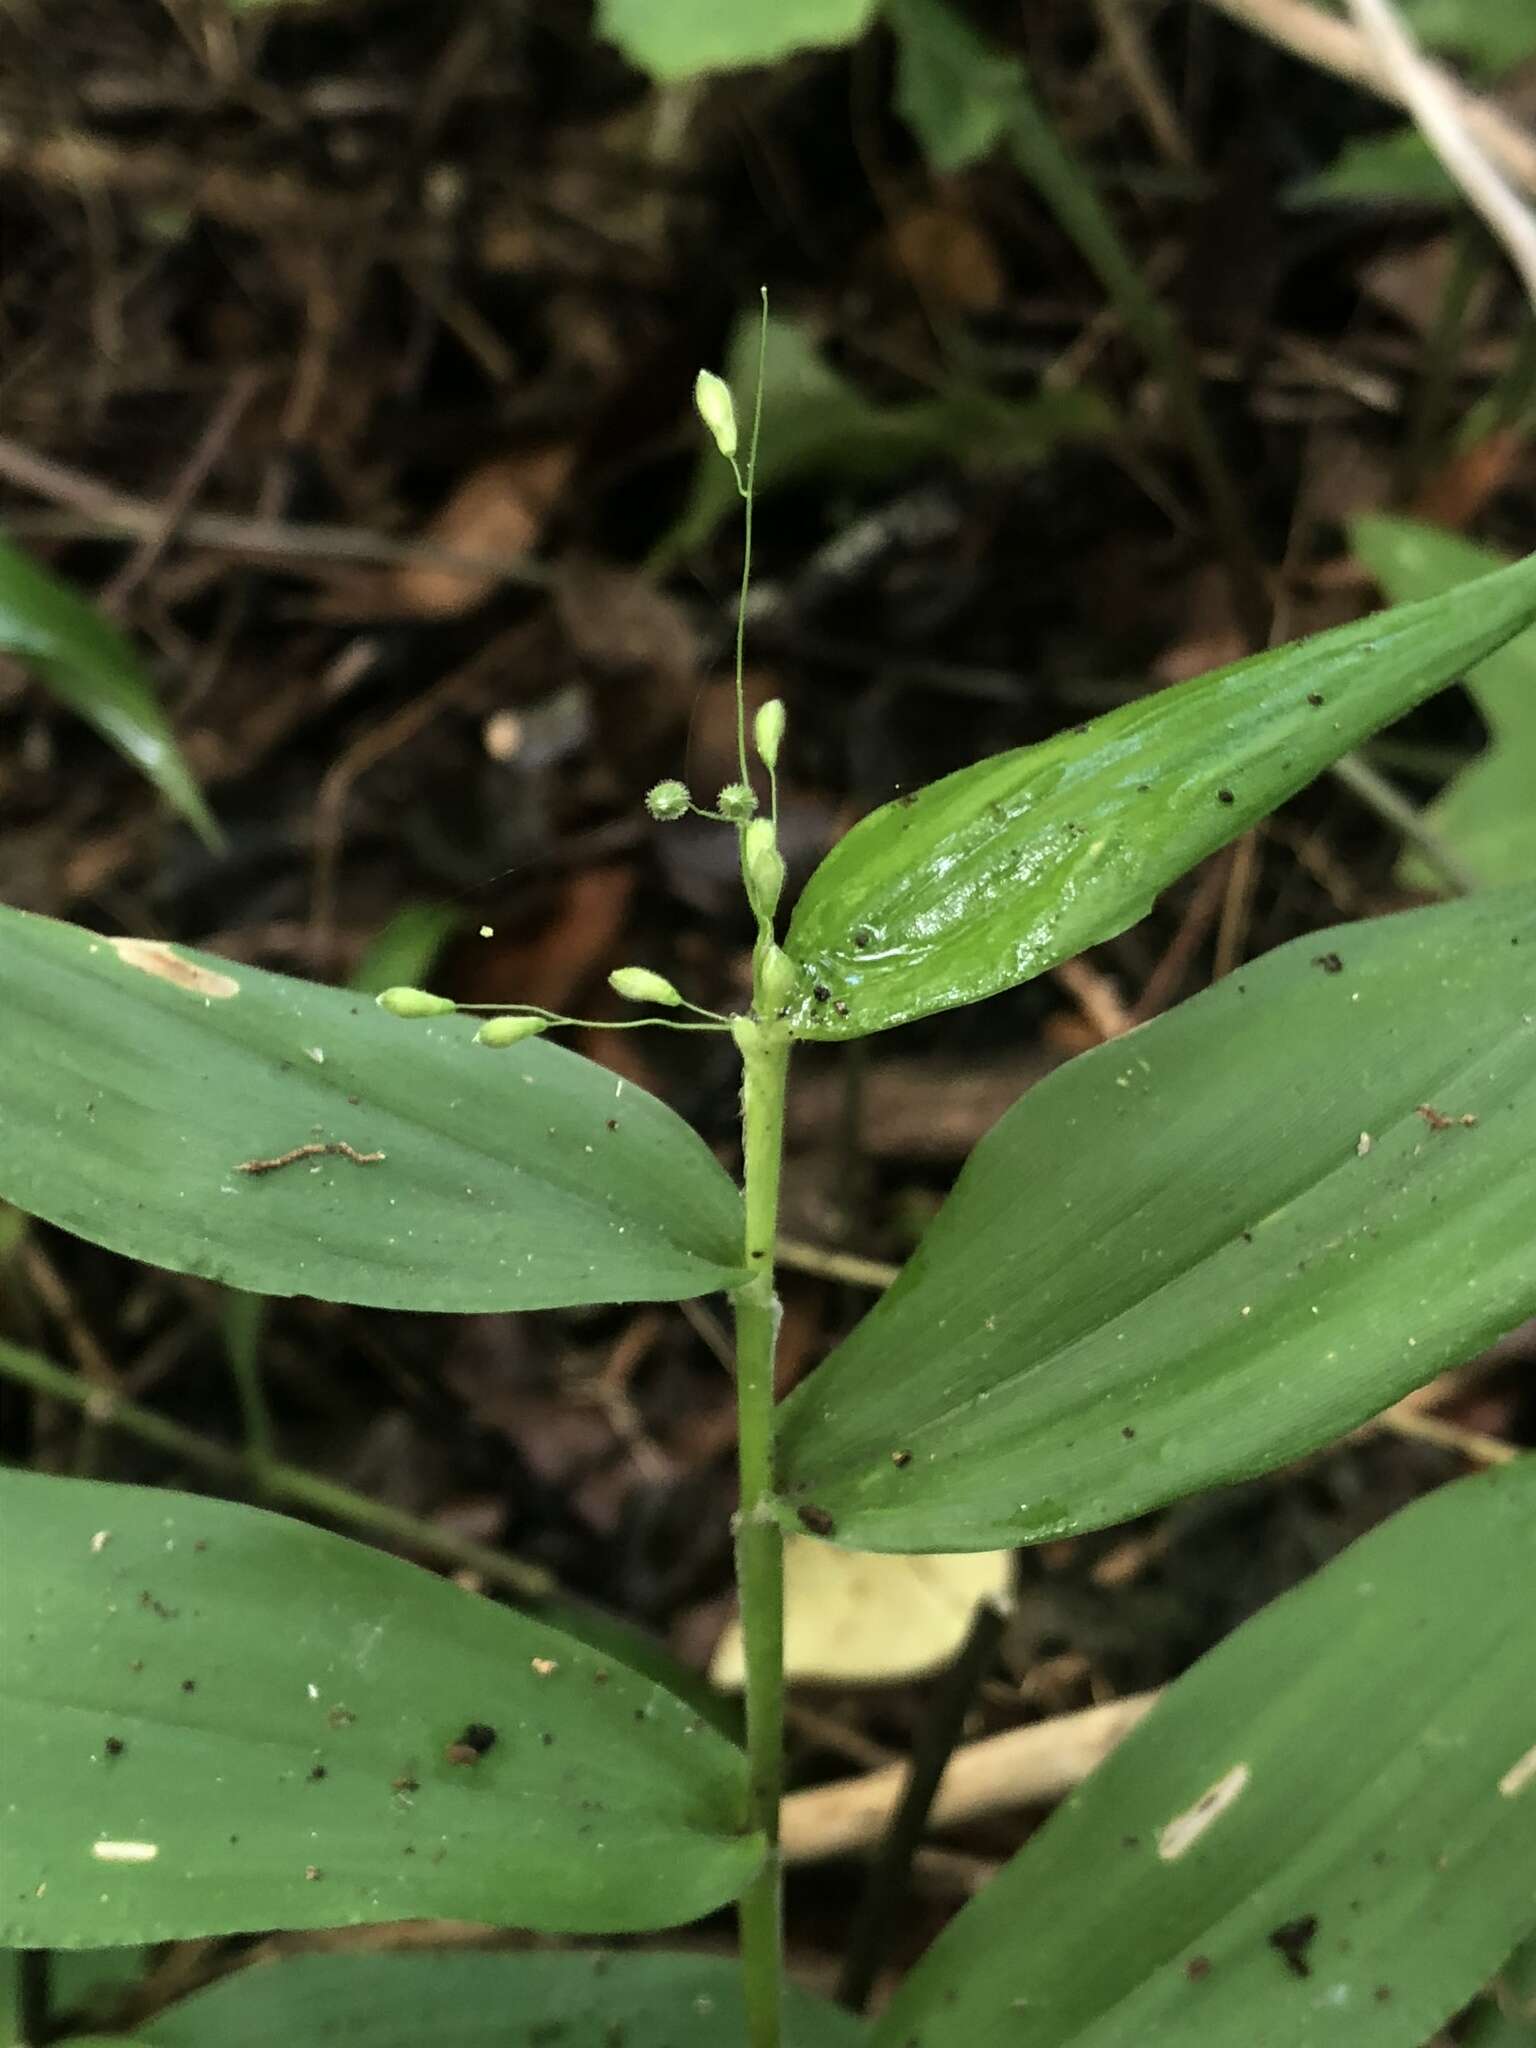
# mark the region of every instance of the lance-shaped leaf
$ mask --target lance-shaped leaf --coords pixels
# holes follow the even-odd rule
[[[1180,2048],[1416,2048],[1498,1968],[1536,1910],[1536,1720],[1533,1716],[1530,1587],[1536,1580],[1536,1459],[1447,1488],[1403,1513],[1248,1624],[1189,1672],[1004,1872],[952,1924],[888,2007],[872,2039],[882,2048],[1137,2048],[1178,2043]]]
[[[0,540],[0,651],[14,654],[35,671],[62,702],[86,720],[143,773],[210,846],[220,843],[219,831],[177,745],[170,724],[132,646],[113,624],[68,586]]]
[[[160,2013],[141,2032],[154,2048],[328,2048],[342,2040],[366,2048],[422,2048],[431,2041],[462,2048],[690,2048],[746,2048],[747,2036],[739,1968],[721,1957],[646,1951],[498,1953],[437,1951],[378,1955],[312,1955],[240,1972]],[[786,1985],[785,2048],[852,2048],[865,2031],[848,2013]]]
[[[473,1022],[457,1017],[408,1022],[383,1014],[366,998],[149,941],[101,938],[75,927],[0,908],[0,1197],[115,1251],[248,1290],[422,1310],[497,1311],[591,1302],[682,1299],[740,1282],[740,1197],[701,1139],[658,1100],[598,1066],[540,1040],[499,1052],[472,1045]]]
[[[1492,741],[1486,755],[1465,768],[1425,813],[1428,821],[1482,883],[1498,884],[1536,877],[1536,632],[1526,632],[1480,663],[1467,680],[1469,689],[1489,727]],[[1350,533],[1355,551],[1395,602],[1431,596],[1483,575],[1499,564],[1500,557],[1453,534],[1412,521],[1378,517],[1356,521]],[[1435,890],[1439,882],[1420,857],[1409,853],[1400,865],[1400,878],[1410,887]]]
[[[1536,886],[1315,934],[1277,950],[1164,1017],[1077,1059],[1032,1089],[977,1147],[944,1208],[889,1293],[785,1406],[780,1473],[791,1503],[830,1519],[839,1541],[868,1550],[988,1549],[1113,1523],[1197,1489],[1270,1469],[1353,1426],[1536,1311]]]
[[[0,1802],[5,1844],[0,1945],[85,1948],[272,1927],[311,1927],[438,1915],[549,1930],[641,1929],[687,1921],[732,1898],[760,1862],[758,1844],[738,1832],[744,1765],[739,1751],[664,1688],[568,1635],[346,1539],[253,1508],[153,1490],[12,1473],[0,1474]]]
[[[957,772],[866,817],[830,852],[800,898],[785,944],[803,979],[790,1013],[797,1034],[814,1038],[852,1038],[998,993],[1119,932],[1144,915],[1162,887],[1274,808],[1346,751],[1493,652],[1536,617],[1536,556],[1426,602],[1394,610],[1151,695],[1052,739]]]

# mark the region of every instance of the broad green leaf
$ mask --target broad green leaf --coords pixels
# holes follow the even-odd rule
[[[22,553],[0,540],[0,652],[14,655],[39,676],[57,698],[85,720],[134,764],[210,847],[220,844],[220,833],[187,766],[153,688],[131,644],[102,614]]]
[[[1173,2048],[1416,2048],[1492,1974],[1536,1913],[1536,1721],[1533,1710],[1530,1588],[1536,1581],[1536,1459],[1441,1490],[1400,1515],[1238,1631],[1183,1678],[981,1896],[960,1914],[899,1991],[873,2034],[874,2048]]]
[[[68,925],[0,908],[0,1197],[115,1251],[248,1290],[425,1310],[484,1311],[693,1296],[738,1282],[739,1196],[701,1140],[659,1101],[594,1064],[540,1040],[500,1052],[474,1046],[469,1018],[403,1023],[360,996],[152,942],[105,939]],[[346,1146],[374,1162],[363,1165],[339,1150],[255,1173],[241,1168],[310,1145]]]
[[[875,8],[873,0],[707,0],[600,0],[597,22],[599,34],[616,43],[630,62],[660,81],[678,81],[707,73],[773,63],[800,50],[849,43],[863,33]]]
[[[1106,405],[1088,390],[1042,392],[1032,400],[1002,400],[973,387],[955,385],[936,397],[879,405],[827,364],[803,324],[775,317],[769,320],[763,378],[764,431],[756,475],[757,497],[815,477],[867,485],[938,460],[971,457],[989,464],[1036,462],[1062,442],[1099,436],[1111,423]],[[650,567],[659,572],[708,541],[722,521],[738,512],[740,500],[732,471],[711,443],[702,447],[688,504],[677,523],[652,552]],[[740,421],[752,418],[760,334],[758,316],[739,322],[731,343],[726,371]]]
[[[1536,886],[1314,934],[1283,947],[1164,1016],[1071,1062],[1031,1090],[976,1147],[951,1196],[889,1293],[784,1406],[780,1439],[780,1479],[790,1501],[831,1517],[839,1543],[882,1550],[990,1549],[1114,1523],[1197,1489],[1262,1472],[1338,1435],[1536,1312]]]
[[[785,944],[803,979],[789,1014],[798,1036],[825,1039],[854,1037],[977,1000],[1028,979],[1137,922],[1166,884],[1265,815],[1349,749],[1487,656],[1536,618],[1536,554],[1516,565],[1424,603],[1390,611],[1148,696],[1045,742],[966,768],[868,815],[827,856],[802,893]]]
[[[737,1833],[744,1769],[742,1755],[663,1688],[538,1619],[510,1611],[367,1547],[254,1508],[148,1489],[0,1472],[0,1521],[7,1567],[0,1579],[0,1811],[6,1818],[0,1941],[13,1946],[88,1947],[274,1927],[304,1928],[438,1915],[556,1931],[652,1928],[689,1920],[732,1898],[760,1860],[756,1842]]]
[[[931,165],[939,172],[953,172],[988,154],[1003,138],[1014,112],[1022,73],[1018,63],[991,50],[952,9],[933,0],[886,0],[885,16],[897,39],[896,109],[915,132]]]
[[[1479,664],[1466,683],[1490,729],[1492,743],[1485,755],[1462,772],[1426,812],[1426,819],[1480,881],[1497,884],[1536,877],[1536,631],[1527,631]],[[1354,550],[1394,603],[1436,596],[1500,566],[1500,556],[1439,529],[1410,521],[1375,517],[1356,520],[1351,531]],[[1440,883],[1416,855],[1406,854],[1398,875],[1407,886],[1435,891]]]
[[[143,2029],[155,2048],[328,2048],[340,2040],[371,2048],[621,2048],[747,2048],[740,1979],[736,1965],[718,1957],[645,1951],[609,1952],[482,1953],[447,1950],[385,1955],[318,1955],[247,1969],[165,2010]],[[787,1987],[784,2048],[850,2048],[865,2030],[846,2012]]]
[[[1364,201],[1384,201],[1392,204],[1439,205],[1460,204],[1459,191],[1417,129],[1409,126],[1354,139],[1346,144],[1328,168],[1291,186],[1286,196],[1292,205],[1355,204]]]
[[[433,966],[447,939],[465,922],[463,912],[450,903],[419,901],[404,904],[370,942],[349,985],[372,995],[394,986],[427,986]]]

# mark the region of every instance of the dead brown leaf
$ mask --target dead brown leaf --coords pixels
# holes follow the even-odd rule
[[[1004,302],[1008,282],[993,240],[970,212],[954,199],[941,199],[913,208],[893,224],[890,238],[893,258],[923,300],[960,314],[979,315],[995,312]]]
[[[574,449],[561,445],[523,451],[486,462],[462,479],[427,526],[420,538],[457,554],[514,557],[531,554],[540,543],[550,513],[569,476],[574,460]],[[409,563],[392,572],[391,595],[407,612],[424,617],[452,617],[473,609],[490,595],[498,580],[494,574],[469,574],[421,563]]]

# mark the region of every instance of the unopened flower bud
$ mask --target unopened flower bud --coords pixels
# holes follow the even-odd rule
[[[502,1015],[489,1018],[481,1024],[476,1034],[475,1043],[490,1047],[506,1047],[520,1043],[544,1033],[549,1027],[548,1020],[532,1016]]]
[[[694,389],[695,405],[704,423],[710,432],[721,454],[728,460],[734,459],[738,443],[738,433],[732,392],[723,379],[708,370],[699,370]]]
[[[691,806],[691,795],[686,785],[679,780],[671,779],[660,782],[651,788],[645,799],[647,809],[652,817],[661,822],[672,822],[686,815]]]
[[[782,700],[775,698],[764,703],[756,713],[753,730],[755,748],[759,756],[771,772],[776,769],[779,751],[786,725],[786,709]]]
[[[668,1007],[679,1007],[683,998],[669,980],[648,968],[632,966],[618,969],[609,975],[609,985],[625,1000],[638,1003],[653,1003]]]
[[[386,989],[376,996],[377,1005],[394,1016],[410,1019],[430,1018],[453,1013],[458,1005],[450,999],[410,986],[394,986]]]
[[[777,845],[774,826],[769,819],[755,819],[746,829],[743,842],[743,859],[745,876],[754,909],[761,918],[768,919],[774,915],[785,883],[786,865]]]
[[[775,1016],[788,1007],[794,996],[798,980],[798,973],[793,961],[777,944],[769,944],[763,948],[758,960],[757,987],[758,999],[765,1014]]]
[[[733,823],[743,824],[754,817],[758,809],[758,800],[752,789],[743,783],[725,785],[718,794],[717,809],[724,818]]]

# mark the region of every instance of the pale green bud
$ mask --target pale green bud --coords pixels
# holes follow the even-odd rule
[[[490,1047],[506,1047],[520,1043],[544,1033],[549,1027],[548,1020],[530,1016],[503,1015],[489,1018],[481,1024],[476,1034],[475,1043]]]
[[[706,370],[699,370],[694,389],[695,405],[704,423],[710,432],[721,454],[728,460],[734,459],[738,444],[738,433],[733,398],[729,386],[718,376]]]
[[[769,819],[754,819],[743,836],[744,871],[753,906],[759,916],[765,919],[771,918],[776,910],[785,881],[786,867],[777,845],[774,826]]]
[[[430,1018],[453,1013],[457,1010],[456,1002],[415,987],[395,986],[382,991],[376,998],[377,1005],[394,1016],[410,1019]]]
[[[658,783],[650,789],[645,800],[647,809],[653,818],[661,822],[672,822],[686,815],[692,804],[691,793],[681,780],[669,779]]]
[[[610,986],[625,1000],[638,1003],[653,1003],[668,1007],[679,1007],[683,998],[669,980],[652,970],[642,967],[632,966],[617,969],[608,976]]]
[[[742,824],[753,818],[758,810],[758,800],[751,788],[744,784],[737,783],[725,786],[719,793],[716,806],[721,815],[732,823]]]
[[[782,699],[772,699],[762,705],[756,714],[753,728],[755,748],[759,756],[771,772],[776,769],[779,751],[786,727],[786,709]]]
[[[758,999],[767,1015],[776,1016],[789,1006],[795,994],[799,976],[794,963],[778,944],[770,944],[762,949],[758,961],[757,984]]]

